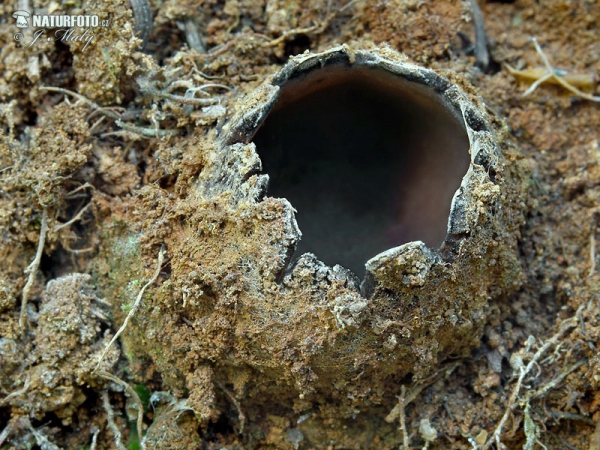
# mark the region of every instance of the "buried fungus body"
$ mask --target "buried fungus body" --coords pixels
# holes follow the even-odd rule
[[[278,100],[253,139],[263,165],[263,171],[269,175],[268,195],[287,198],[297,210],[296,216],[302,235],[295,255],[312,252],[329,265],[339,264],[363,277],[365,262],[378,253],[411,241],[423,241],[428,247],[439,248],[445,239],[452,198],[469,166],[469,140],[463,125],[453,108],[431,89],[420,83],[410,81],[378,68],[335,65],[302,76],[283,85]]]
[[[487,114],[480,101],[457,86],[466,84],[458,75],[449,74],[450,79],[409,63],[389,49],[352,52],[343,46],[323,53],[296,56],[264,84],[236,102],[234,114],[221,128],[188,207],[193,214],[167,242],[172,281],[161,286],[148,310],[181,311],[185,323],[172,332],[168,320],[176,320],[175,314],[153,314],[140,331],[144,336],[160,336],[149,353],[168,387],[189,396],[189,406],[210,421],[218,408],[207,399],[235,397],[247,419],[246,428],[260,427],[260,417],[274,413],[286,417],[312,417],[297,425],[308,441],[324,442],[322,433],[334,432],[329,420],[350,420],[359,411],[384,417],[377,408],[390,409],[408,376],[417,381],[430,376],[448,356],[465,356],[478,345],[492,300],[519,288],[521,275],[516,243],[523,216],[521,206],[527,171],[515,155],[501,125]],[[182,307],[174,300],[176,283],[197,294]],[[179,357],[169,357],[171,347],[188,349]]]
[[[278,204],[283,236],[272,243],[278,254],[272,276],[281,283],[278,299],[265,294],[266,307],[293,300],[293,312],[315,304],[329,303],[338,323],[357,324],[368,318],[366,328],[379,337],[364,339],[364,343],[395,342],[405,329],[398,324],[410,322],[411,340],[402,350],[404,369],[392,364],[389,370],[406,374],[417,367],[431,367],[440,354],[464,353],[481,331],[489,299],[518,287],[521,271],[515,247],[521,219],[521,165],[508,165],[501,149],[510,145],[501,128],[491,121],[477,97],[465,94],[457,85],[431,71],[406,62],[391,50],[353,52],[342,46],[324,53],[294,56],[273,78],[238,102],[234,116],[222,127],[219,147],[206,176],[200,180],[198,193],[206,199],[226,195],[234,209]],[[304,284],[310,284],[317,300],[298,294]],[[349,269],[362,276],[366,264],[366,273],[361,287]],[[335,292],[334,284],[344,284],[344,292]],[[332,355],[342,350],[331,344]],[[313,333],[308,323],[303,333]],[[465,84],[456,74],[456,82]]]
[[[489,298],[513,290],[520,282],[521,270],[517,256],[516,238],[523,216],[519,208],[526,170],[519,162],[509,166],[502,150],[511,146],[502,129],[488,116],[479,99],[462,91],[457,85],[466,83],[454,73],[456,84],[434,72],[409,63],[391,50],[355,51],[340,47],[321,53],[296,56],[271,79],[238,103],[236,113],[222,129],[220,148],[214,162],[215,174],[200,183],[200,190],[209,197],[228,191],[234,203],[267,195],[280,198],[286,225],[285,239],[280,240],[282,261],[278,278],[286,286],[295,285],[297,278],[311,268],[324,279],[345,279],[356,307],[336,298],[335,310],[353,311],[350,323],[359,323],[357,317],[365,318],[356,305],[370,305],[371,325],[379,334],[382,321],[391,332],[395,319],[405,324],[408,316],[417,318],[410,328],[426,330],[434,345],[427,344],[427,355],[411,355],[414,364],[426,366],[437,359],[437,353],[462,352],[481,331]],[[348,269],[363,277],[361,286]],[[435,335],[438,326],[445,336]]]
[[[499,210],[506,210],[513,200],[497,181],[504,162],[497,130],[487,123],[486,114],[476,98],[469,97],[448,80],[431,71],[405,62],[393,52],[350,51],[342,47],[319,54],[297,56],[266,84],[240,103],[237,114],[226,126],[221,148],[233,153],[241,145],[254,145],[260,159],[253,159],[249,173],[261,171],[267,175],[256,179],[255,189],[265,191],[269,196],[287,199],[295,209],[293,221],[300,228],[288,249],[289,274],[301,255],[311,253],[330,266],[338,264],[362,277],[367,267],[366,281],[375,273],[394,271],[395,263],[380,267],[386,261],[419,248],[422,257],[436,263],[455,261],[459,250],[485,235],[488,244],[479,243],[477,253],[498,242],[493,239],[509,231]],[[510,252],[516,251],[512,238]],[[491,254],[488,261],[498,261]],[[499,284],[491,278],[489,284]]]

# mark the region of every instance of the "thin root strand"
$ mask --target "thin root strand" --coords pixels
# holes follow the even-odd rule
[[[122,325],[107,345],[104,350],[94,370],[94,372],[98,370],[111,345],[115,342],[125,329],[129,321],[137,311],[141,303],[142,298],[145,291],[149,286],[155,282],[159,275],[161,270],[164,258],[164,248],[161,248],[158,255],[157,267],[155,272],[151,279],[143,286],[137,296],[134,304],[125,319]]]
[[[27,315],[26,308],[31,288],[32,288],[41,260],[48,230],[48,223],[47,210],[43,209],[40,233],[36,255],[33,261],[24,271],[29,274],[28,279],[22,293],[21,309],[19,319],[19,327],[22,334],[26,324],[26,317]]]
[[[105,371],[101,370],[97,372],[101,377],[114,382],[124,387],[127,392],[135,402],[137,410],[137,430],[138,436],[140,440],[142,450],[145,450],[145,445],[142,439],[142,430],[143,422],[144,408],[143,404],[138,395],[135,391],[128,383],[113,375]]]

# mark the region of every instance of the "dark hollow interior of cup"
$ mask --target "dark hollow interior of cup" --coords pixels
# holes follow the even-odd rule
[[[303,236],[294,255],[311,252],[328,265],[340,264],[360,276],[364,275],[366,261],[384,250],[417,240],[423,241],[428,247],[439,248],[445,238],[452,198],[469,166],[469,142],[464,125],[454,108],[428,87],[380,69],[364,68],[331,67],[316,70],[281,87],[279,98],[252,139],[263,162],[263,171],[269,175],[268,196],[287,198],[297,211],[296,218]]]

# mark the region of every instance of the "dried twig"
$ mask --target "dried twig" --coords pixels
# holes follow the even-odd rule
[[[351,0],[351,1],[345,4],[345,5],[338,9],[338,12],[343,12],[357,3],[362,0]]]
[[[161,92],[158,92],[156,95],[165,99],[175,101],[179,103],[200,106],[208,106],[216,104],[219,102],[219,99],[214,97],[206,98],[189,97]]]
[[[525,91],[522,95],[524,97],[530,94],[540,85],[545,82],[552,80],[566,89],[575,95],[586,100],[596,102],[600,102],[600,97],[588,94],[575,87],[572,82],[568,81],[566,77],[560,75],[561,71],[556,70],[551,64],[547,56],[543,51],[536,38],[530,38],[544,64],[547,72],[542,76]],[[509,67],[509,71],[514,74],[516,71]]]
[[[97,371],[100,365],[108,351],[110,347],[117,339],[125,329],[125,328],[129,321],[137,311],[141,303],[142,298],[145,291],[149,286],[155,282],[159,275],[162,265],[164,258],[164,246],[159,252],[158,256],[157,267],[155,272],[153,276],[142,288],[138,294],[136,298],[135,302],[133,306],[126,317],[122,325],[110,341],[106,346],[94,370]]]
[[[115,123],[121,128],[126,131],[132,132],[146,137],[158,137],[156,138],[171,136],[176,136],[180,134],[182,130],[176,129],[162,129],[154,128],[140,127],[124,123],[120,120],[117,120]]]
[[[276,46],[285,41],[288,37],[300,34],[307,34],[313,32],[326,26],[325,24],[328,23],[328,19],[323,25],[316,24],[309,27],[303,28],[299,28],[290,30],[283,33],[279,37],[269,41],[261,44],[262,47],[271,47]]]
[[[576,370],[583,365],[587,363],[587,359],[585,358],[576,363],[568,369],[539,389],[527,396],[529,400],[540,397],[547,393],[550,390],[554,388],[565,379],[568,375]]]
[[[103,114],[116,120],[120,118],[118,114],[108,109],[102,107],[96,103],[82,95],[67,89],[55,87],[41,86],[43,87],[38,88],[43,91],[48,91],[61,93],[72,96],[76,98],[91,107],[95,110],[97,110]]]
[[[93,435],[91,444],[89,450],[95,450],[97,445],[97,438],[99,434],[100,430],[99,429],[95,431]]]
[[[32,425],[28,417],[21,418],[21,422],[30,430],[34,437],[38,446],[43,450],[60,450],[62,449],[50,441],[43,433],[35,429]]]
[[[489,69],[490,62],[489,53],[487,48],[488,40],[485,30],[485,25],[483,15],[479,6],[477,0],[470,0],[471,9],[472,9],[473,20],[475,31],[475,39],[474,52],[477,64],[480,69],[485,72]]]
[[[101,116],[100,118],[89,127],[88,132],[92,133],[96,128],[98,128],[101,123],[103,123],[106,118],[106,116]],[[89,116],[88,119],[89,121]]]
[[[406,403],[406,387],[402,384],[401,390],[401,394],[399,398],[399,403],[400,407],[399,409],[400,429],[402,433],[403,441],[403,450],[409,450],[409,440],[406,425],[405,409]]]
[[[445,370],[440,370],[419,382],[412,385],[408,392],[407,391],[405,385],[401,386],[401,395],[397,397],[399,401],[384,419],[386,422],[391,423],[399,419],[400,421],[400,428],[403,434],[403,446],[405,450],[409,449],[410,444],[406,427],[406,423],[405,410],[408,405],[416,399],[423,389],[437,381],[443,375],[449,375],[460,363],[457,361],[445,366]],[[450,417],[452,417],[452,413],[444,403]]]
[[[55,233],[56,232],[64,228],[69,226],[81,218],[81,217],[85,212],[91,206],[91,202],[90,202],[77,213],[72,219],[65,223],[57,225],[54,229]]]
[[[592,426],[596,425],[596,421],[589,417],[580,414],[562,411],[554,411],[550,414],[553,419],[559,420],[563,419],[567,420],[580,421],[587,424]]]
[[[208,53],[193,55],[197,59],[212,58],[224,53],[238,42],[243,41],[251,43],[255,42],[259,47],[274,47],[286,41],[289,37],[301,34],[317,34],[325,30],[335,15],[350,6],[349,4],[335,12],[327,12],[327,17],[323,20],[311,26],[302,28],[298,28],[286,31],[275,39],[271,39],[267,36],[257,33],[245,33],[237,35],[227,42],[211,49]],[[256,42],[256,37],[266,41],[264,42]],[[349,2],[353,4],[355,2]]]
[[[0,405],[2,405],[6,404],[8,400],[14,397],[17,397],[26,393],[29,387],[30,381],[30,379],[28,375],[25,380],[24,384],[22,388],[16,391],[14,391],[7,395],[2,399],[0,401]]]
[[[74,92],[63,88],[47,87],[42,87],[39,89],[48,91],[57,92],[70,95],[75,97],[99,112],[115,120],[115,123],[121,128],[128,131],[148,137],[154,137],[175,136],[180,134],[182,130],[165,130],[141,127],[125,123],[121,120],[121,116],[109,109],[104,108],[80,94]],[[187,99],[184,97],[166,94],[162,97],[184,103],[184,100],[192,104],[213,104],[218,102],[218,100],[206,99]]]
[[[188,92],[194,93],[198,91],[200,91],[205,94],[208,95],[204,90],[204,89],[211,88],[221,88],[229,91],[233,90],[232,87],[223,84],[215,83],[207,83],[196,87],[192,87],[188,88]]]
[[[23,289],[20,315],[19,320],[19,326],[21,333],[24,331],[27,313],[26,308],[30,291],[35,279],[35,277],[38,271],[42,256],[48,229],[47,209],[43,209],[40,233],[36,255],[32,263],[26,268],[24,272],[29,274],[27,282]]]
[[[196,62],[192,59],[188,61],[190,61],[192,68],[192,72],[193,72],[208,80],[218,79],[222,79],[226,78],[226,75],[210,75],[205,73],[198,69],[197,65],[196,67]]]
[[[162,90],[157,89],[150,80],[144,77],[139,77],[138,83],[142,91],[155,97],[175,101],[180,103],[201,106],[206,106],[213,105],[219,102],[218,97],[202,98],[198,98],[191,96],[183,96],[169,93],[168,89]],[[191,86],[188,90],[192,95],[199,89],[194,90]]]
[[[220,381],[216,380],[216,383],[219,387],[226,395],[234,405],[238,413],[238,417],[240,422],[240,427],[239,434],[242,434],[244,430],[246,419],[246,417],[241,408],[241,405],[235,397]]]
[[[67,242],[64,242],[63,245],[65,249],[66,250],[71,253],[76,254],[81,254],[90,252],[94,250],[95,248],[96,247],[91,247],[79,249],[71,249]]]
[[[537,89],[537,87],[553,78],[552,74],[545,73],[544,75],[543,75],[533,83],[531,85],[522,95],[522,97],[525,97],[531,94],[531,93]]]
[[[94,186],[87,182],[86,183],[65,194],[65,198],[75,198],[72,196],[78,192],[87,188],[95,189]]]
[[[0,434],[0,446],[2,446],[7,438],[12,433],[13,429],[13,420],[11,419],[7,424],[6,426]]]

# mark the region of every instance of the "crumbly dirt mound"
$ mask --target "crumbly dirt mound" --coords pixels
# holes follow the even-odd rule
[[[599,97],[600,49],[600,3],[548,1],[480,2],[483,24],[472,1],[434,0],[319,2],[311,0],[149,2],[154,22],[148,43],[134,37],[146,2],[60,2],[11,0],[0,6],[0,277],[0,447],[5,448],[462,448],[561,448],[600,449],[600,358],[600,311],[596,249],[600,188]],[[496,286],[471,289],[485,277],[495,276],[484,264],[488,246],[469,250],[483,259],[470,276],[457,273],[456,290],[416,306],[398,301],[402,287],[391,282],[369,299],[360,295],[357,279],[341,267],[329,267],[306,255],[288,271],[290,251],[298,239],[291,203],[262,195],[259,150],[238,142],[225,154],[222,140],[232,119],[243,113],[240,98],[259,98],[266,82],[294,55],[341,46],[406,55],[406,60],[434,70],[454,83],[483,107],[500,137],[508,186],[505,235],[500,244],[515,242],[512,277],[499,273]],[[22,8],[36,14],[95,14],[108,25],[94,29],[91,43],[75,40],[36,39],[33,28],[17,29],[13,13]],[[531,38],[535,38],[559,75],[585,92],[580,95],[548,80],[523,96],[532,82],[549,73]],[[467,317],[475,322],[461,332],[439,334],[431,324],[463,323]],[[486,292],[461,310],[453,298]],[[482,59],[481,47],[490,49],[487,62]]]

